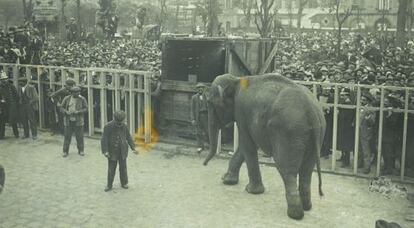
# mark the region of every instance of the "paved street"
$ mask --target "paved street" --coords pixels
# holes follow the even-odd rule
[[[129,183],[130,189],[126,190],[120,188],[118,173],[115,179],[114,190],[107,193],[103,191],[106,181],[106,160],[100,153],[99,140],[86,139],[86,157],[77,156],[76,146],[72,143],[69,157],[61,158],[62,137],[43,132],[37,141],[9,138],[0,142],[0,162],[5,167],[7,174],[5,191],[0,196],[0,227],[228,227],[373,227],[376,219],[399,222],[405,228],[413,225],[404,221],[404,211],[408,204],[407,200],[402,198],[389,198],[368,191],[369,180],[323,174],[324,199],[317,196],[317,178],[314,174],[313,191],[313,209],[305,214],[303,221],[293,221],[286,216],[286,205],[281,178],[274,168],[263,166],[262,173],[266,191],[263,195],[249,195],[243,189],[247,183],[246,171],[243,166],[240,184],[235,186],[223,186],[219,180],[227,165],[227,160],[215,159],[206,167],[201,165],[204,157],[182,155],[178,153],[155,151],[143,153],[137,156],[130,153],[128,160]]]

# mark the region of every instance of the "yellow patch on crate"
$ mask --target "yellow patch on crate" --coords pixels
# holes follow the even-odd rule
[[[150,121],[150,127],[151,131],[150,136],[150,142],[148,143],[145,142],[145,124],[144,126],[145,121],[141,121],[141,123],[136,132],[134,136],[134,141],[138,148],[137,148],[139,153],[145,152],[144,153],[152,151],[152,150],[158,141],[159,139],[159,135],[155,128],[153,126],[153,114],[150,108],[145,108],[145,113],[150,119],[146,121]]]
[[[247,89],[248,85],[248,81],[247,78],[243,77],[242,79],[241,77],[239,84],[240,82],[240,88],[241,90],[246,89]]]

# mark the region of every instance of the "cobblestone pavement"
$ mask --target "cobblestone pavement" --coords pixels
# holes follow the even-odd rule
[[[250,195],[243,190],[247,182],[245,166],[241,172],[240,184],[235,186],[225,186],[221,184],[220,178],[227,165],[227,161],[223,159],[215,159],[206,167],[201,165],[204,157],[192,156],[184,156],[176,152],[151,151],[137,155],[130,153],[128,160],[129,183],[130,189],[126,190],[120,188],[117,172],[113,191],[107,193],[103,191],[106,180],[106,160],[100,153],[99,140],[86,139],[86,157],[77,155],[76,146],[72,143],[69,157],[61,158],[61,147],[63,139],[61,136],[52,136],[43,131],[37,141],[10,138],[0,141],[0,162],[7,171],[6,186],[0,197],[0,227],[319,227],[374,227],[375,219],[383,219],[400,223],[404,228],[413,226],[403,220],[408,201],[402,198],[388,198],[368,191],[369,180],[323,174],[324,199],[313,194],[313,209],[305,214],[303,221],[295,221],[287,218],[283,184],[274,167],[262,166],[262,173],[267,192],[261,195]],[[312,186],[313,193],[317,193],[317,179],[315,174]]]

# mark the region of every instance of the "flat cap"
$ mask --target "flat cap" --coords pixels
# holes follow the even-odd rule
[[[74,86],[76,83],[74,79],[70,78],[68,78],[67,80],[66,78],[65,85],[69,85]]]
[[[69,90],[72,92],[80,92],[81,91],[80,87],[76,86],[73,87]]]

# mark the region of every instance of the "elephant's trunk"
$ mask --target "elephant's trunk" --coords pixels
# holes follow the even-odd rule
[[[203,164],[206,165],[207,165],[209,161],[213,158],[216,153],[217,149],[218,139],[218,135],[219,129],[217,116],[212,108],[208,108],[208,125],[209,133],[210,149],[209,153],[206,158]]]
[[[4,169],[0,164],[0,194],[2,191],[4,186],[5,178],[5,173]]]

